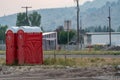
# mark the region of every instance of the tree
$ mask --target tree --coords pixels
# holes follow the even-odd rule
[[[115,30],[111,28],[111,32],[115,32]]]
[[[5,41],[5,33],[8,26],[7,25],[3,26],[0,25],[0,41],[6,42]]]
[[[108,32],[107,27],[105,25],[103,28],[103,32]]]
[[[59,32],[64,30],[63,26],[58,26],[58,27],[55,31]]]
[[[29,26],[29,22],[27,21],[26,20],[26,14],[24,13],[18,13],[17,16],[16,26]]]
[[[26,14],[24,13],[18,13],[17,16],[16,26],[40,26],[41,19],[41,15],[39,14],[35,11],[33,13],[28,15],[28,19],[26,19]]]
[[[117,32],[120,32],[120,25],[117,29]]]
[[[102,30],[103,30],[101,26],[98,26],[98,32],[102,32]]]
[[[29,15],[29,19],[31,23],[31,26],[40,26],[41,19],[41,15],[39,14],[35,11],[33,13]]]
[[[68,37],[68,31],[62,31],[64,30],[58,32],[58,44],[67,44],[68,40],[67,37],[68,39],[67,35]],[[71,30],[70,32],[69,30],[69,41],[71,41],[71,40],[75,34],[75,31]]]

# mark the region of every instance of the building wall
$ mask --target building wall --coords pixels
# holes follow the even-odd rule
[[[93,35],[91,36],[92,42],[91,43],[92,45],[96,44],[100,44],[104,45],[105,44],[109,44],[109,35]],[[111,44],[114,45],[120,45],[120,35],[111,35]]]
[[[48,33],[43,33],[43,50],[56,50],[58,45],[57,38],[57,32],[46,32]]]
[[[109,43],[109,34],[107,33],[101,33],[97,34],[99,33],[93,33],[95,34],[91,33],[93,34],[89,33],[85,35],[84,38],[84,45],[86,46],[99,44],[97,45],[108,45]],[[120,33],[112,33],[111,36],[111,41],[112,45],[120,46]]]

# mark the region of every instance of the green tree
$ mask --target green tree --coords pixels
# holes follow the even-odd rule
[[[67,40],[68,36],[68,31],[62,31],[64,30],[58,32],[58,44],[67,44],[68,42],[68,38]],[[70,32],[69,30],[69,43],[75,34],[75,31],[71,30]]]
[[[41,19],[41,15],[39,14],[35,11],[33,13],[29,15],[29,19],[31,23],[31,26],[40,26]]]
[[[117,29],[117,32],[120,32],[120,25]]]
[[[98,26],[98,32],[102,32],[102,27],[100,26]]]
[[[64,30],[63,26],[58,26],[58,27],[55,31],[59,32]]]
[[[107,27],[105,25],[103,28],[103,32],[108,32]]]
[[[8,26],[7,25],[3,26],[0,25],[0,41],[6,42],[5,41],[5,33]]]
[[[17,16],[16,26],[40,26],[41,19],[41,15],[34,11],[34,12],[28,15],[28,18],[26,18],[26,13],[18,13]]]
[[[95,32],[96,30],[97,29],[93,26],[85,28],[85,30],[83,31],[88,32]]]
[[[85,32],[89,32],[91,31],[87,28],[85,28],[84,30]]]
[[[29,26],[29,23],[26,19],[26,13],[18,13],[17,16],[16,26]]]

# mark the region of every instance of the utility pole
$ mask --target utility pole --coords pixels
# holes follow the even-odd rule
[[[82,50],[83,39],[83,35],[82,26],[82,16],[80,16],[80,46]]]
[[[28,17],[28,8],[33,8],[31,7],[26,6],[21,8],[25,8],[26,10],[26,24],[27,22],[29,26],[30,25]]]
[[[79,0],[75,0],[77,4],[77,42],[78,46],[77,46],[79,49],[80,38],[79,33],[80,35],[79,30],[79,10],[80,12],[79,7]]]
[[[109,17],[108,15],[109,23],[109,46],[111,46],[111,8],[109,6]]]
[[[71,21],[68,20],[66,21],[67,25],[67,41],[69,47],[69,25],[70,27],[69,22]]]

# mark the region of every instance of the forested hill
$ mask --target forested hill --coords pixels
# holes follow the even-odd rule
[[[112,27],[113,29],[117,29],[120,25],[120,0],[95,0],[91,2],[86,2],[84,5],[80,6],[81,10],[80,11],[80,15],[82,16],[81,20],[82,18],[82,27],[84,28],[94,26],[92,27],[101,26],[108,26],[108,7],[111,6],[111,11]],[[60,8],[46,9],[41,9],[37,10],[41,15],[42,16],[41,21],[41,25],[44,29],[44,30],[48,31],[49,30],[54,30],[59,26],[64,25],[64,20],[71,20],[72,22],[72,28],[75,28],[76,30],[76,8],[74,7],[68,7],[64,8]],[[0,24],[6,24],[4,25],[14,26],[16,22],[16,14],[11,15],[2,17],[0,17]]]

